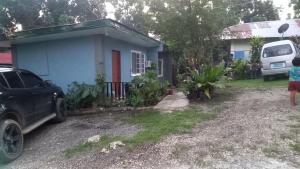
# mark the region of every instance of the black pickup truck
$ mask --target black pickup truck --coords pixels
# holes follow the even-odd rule
[[[64,93],[60,88],[48,81],[44,81],[39,77],[31,72],[26,70],[16,69],[10,66],[6,66],[0,65],[0,160],[2,163],[11,161],[17,158],[22,154],[23,148],[23,135],[28,133],[48,121],[51,120],[58,122],[62,122],[66,119],[66,115],[64,107]]]

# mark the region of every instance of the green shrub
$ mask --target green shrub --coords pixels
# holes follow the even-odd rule
[[[247,76],[250,70],[250,67],[247,61],[242,60],[238,59],[240,60],[235,60],[231,66],[231,71],[233,75],[233,78],[238,80],[247,79]]]
[[[80,108],[85,108],[92,107],[94,103],[95,103],[101,98],[104,96],[104,91],[105,83],[104,78],[102,75],[98,75],[96,79],[96,84],[94,85],[85,84],[85,83],[80,84],[76,82],[73,82],[69,87],[68,94],[67,92],[66,97],[67,109],[72,110]]]
[[[127,98],[126,103],[130,106],[135,106],[133,107],[142,106],[146,106],[153,105],[159,102],[161,96],[165,95],[166,91],[167,83],[160,83],[157,78],[157,74],[152,71],[149,71],[144,74],[140,76],[135,77],[129,87],[129,95]]]
[[[221,79],[224,75],[224,67],[223,65],[215,66],[204,65],[202,71],[192,71],[192,72],[189,79],[185,81],[184,86],[186,92],[189,99],[196,99],[201,98],[205,96],[210,99],[211,99],[211,95],[213,92],[215,88],[223,88],[224,86],[220,81]]]
[[[262,47],[264,42],[262,41],[264,40],[258,37],[252,37],[250,40],[251,49],[250,54],[251,58],[250,56],[250,62],[252,66],[256,68],[256,67],[260,65],[260,56]]]

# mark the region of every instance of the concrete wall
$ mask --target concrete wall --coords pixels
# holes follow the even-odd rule
[[[56,84],[63,88],[64,91],[67,91],[68,85],[75,81],[80,82],[78,83],[84,82],[90,84],[94,84],[96,75],[95,52],[95,38],[90,36],[91,37],[86,37],[74,38],[59,40],[31,43],[16,45],[14,49],[17,51],[14,54],[14,63],[16,67],[29,70],[41,76],[45,80],[52,80]]]

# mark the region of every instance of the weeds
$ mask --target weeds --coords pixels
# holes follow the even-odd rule
[[[280,151],[278,147],[280,146],[277,144],[273,144],[275,145],[272,145],[268,147],[267,147],[262,150],[264,154],[268,157],[275,157],[278,153],[279,155]]]
[[[96,143],[83,143],[75,146],[71,148],[65,150],[64,153],[67,158],[69,158],[75,155],[79,154],[83,152],[87,152],[92,150],[95,149],[100,149],[108,147],[110,143],[114,141],[119,140],[122,138],[120,137],[114,137],[107,135],[103,135],[102,137],[101,135],[100,141]]]
[[[202,113],[195,109],[191,109],[184,111],[180,111],[167,114],[162,114],[157,111],[151,111],[140,113],[133,117],[127,117],[125,120],[130,123],[142,126],[143,130],[139,132],[135,135],[131,137],[120,137],[102,136],[99,143],[87,143],[78,145],[64,151],[67,158],[80,153],[90,151],[94,149],[101,149],[107,147],[111,142],[116,141],[121,141],[130,149],[134,148],[139,145],[147,143],[154,143],[158,142],[161,138],[170,134],[175,134],[187,132],[193,128],[197,124],[203,121],[210,120],[217,116],[213,113]]]

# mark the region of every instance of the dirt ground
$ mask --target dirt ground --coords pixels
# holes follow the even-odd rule
[[[64,157],[62,151],[81,142],[85,138],[97,134],[108,133],[128,135],[133,134],[139,131],[138,127],[125,124],[117,120],[119,115],[104,115],[80,117],[72,117],[65,123],[54,125],[45,125],[32,133],[25,138],[25,149],[23,154],[20,158],[4,167],[7,168],[32,168],[131,168],[192,168],[215,169],[291,169],[300,168],[300,156],[295,154],[291,149],[289,145],[294,142],[283,135],[290,135],[290,125],[292,121],[292,117],[299,114],[300,107],[294,108],[290,108],[288,100],[288,94],[286,89],[275,89],[265,90],[243,89],[225,101],[212,104],[193,105],[206,112],[211,111],[218,112],[218,117],[214,120],[200,124],[194,128],[191,132],[180,135],[172,135],[165,138],[158,144],[140,146],[134,150],[129,151],[124,148],[120,148],[108,154],[105,154],[95,151],[77,156],[68,159]]]

